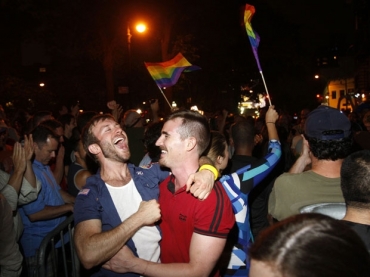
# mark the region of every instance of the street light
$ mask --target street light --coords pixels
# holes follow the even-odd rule
[[[146,31],[146,25],[142,23],[140,23],[136,25],[136,30],[140,33],[142,33]]]
[[[330,80],[326,78],[326,77],[322,75],[317,74],[313,76],[315,77],[313,78],[318,79],[323,78],[326,83],[325,86],[324,94],[326,101],[326,103],[329,107],[330,105]]]
[[[130,90],[131,80],[131,36],[132,38],[131,30],[129,24],[127,26],[127,35],[128,53],[128,86],[129,90]],[[135,30],[140,33],[142,33],[146,31],[146,25],[142,23],[140,23],[135,25]],[[130,95],[130,91],[129,92]]]
[[[127,33],[128,49],[128,50],[130,54],[131,42],[131,36],[132,38],[130,26],[128,24],[127,29]],[[140,23],[136,25],[135,28],[137,32],[142,33],[146,31],[146,25],[142,23]]]

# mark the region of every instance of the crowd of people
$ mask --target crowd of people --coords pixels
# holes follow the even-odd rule
[[[159,115],[159,104],[157,100],[150,103],[149,119],[133,109],[125,111],[114,101],[107,102],[110,113],[103,114],[95,111],[79,112],[78,105],[62,108],[57,116],[50,111],[39,111],[31,115],[21,110],[11,117],[0,108],[0,276],[37,276],[37,252],[44,237],[65,220],[68,215],[74,214],[74,243],[80,262],[88,275],[98,276],[305,276],[309,271],[314,276],[369,276],[370,269],[370,112],[348,113],[322,105],[313,110],[303,109],[297,122],[293,122],[292,117],[272,106],[261,110],[258,118],[242,115],[231,115],[226,109],[212,117],[181,108],[162,118]],[[307,207],[328,205],[334,203],[342,204],[345,209],[343,217],[334,219],[330,212],[325,215],[306,213]],[[50,277],[54,273],[48,268]]]

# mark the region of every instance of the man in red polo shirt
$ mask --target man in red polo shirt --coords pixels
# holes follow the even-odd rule
[[[166,277],[182,276],[220,276],[216,264],[224,248],[228,234],[235,222],[235,217],[229,200],[220,183],[216,182],[214,187],[207,199],[201,201],[186,192],[186,182],[189,174],[196,172],[199,166],[199,158],[209,144],[210,138],[210,132],[208,123],[205,117],[196,112],[188,111],[179,111],[170,115],[163,128],[161,136],[155,144],[160,147],[162,152],[159,162],[162,166],[168,167],[173,174],[161,183],[159,201],[162,215],[160,225],[162,231],[161,252],[161,263],[154,263],[140,259],[131,255],[124,249],[104,266],[116,272],[134,272],[142,275]]]

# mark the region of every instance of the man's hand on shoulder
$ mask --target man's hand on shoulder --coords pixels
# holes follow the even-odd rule
[[[211,192],[213,188],[215,180],[214,175],[211,171],[207,170],[204,170],[197,172],[190,175],[186,184],[186,190],[201,200],[203,200],[207,198]]]

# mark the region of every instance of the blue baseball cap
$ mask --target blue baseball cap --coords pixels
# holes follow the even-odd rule
[[[335,140],[349,137],[351,132],[351,124],[347,116],[343,112],[331,107],[322,105],[317,108],[309,113],[306,120],[305,125],[305,135],[312,138],[316,138],[320,140]]]

